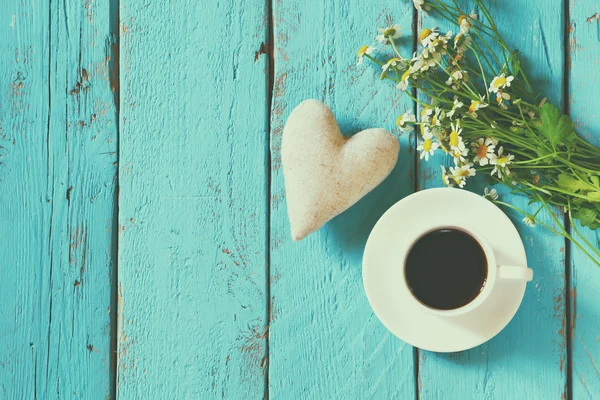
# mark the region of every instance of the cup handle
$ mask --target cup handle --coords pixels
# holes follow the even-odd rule
[[[533,270],[529,268],[517,266],[511,266],[499,265],[497,268],[497,277],[501,279],[508,279],[525,280],[527,283],[533,279]]]

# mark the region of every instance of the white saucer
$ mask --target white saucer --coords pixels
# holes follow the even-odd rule
[[[392,206],[379,220],[368,238],[363,259],[363,281],[367,297],[377,317],[390,331],[405,342],[422,349],[438,352],[455,352],[473,348],[491,339],[507,325],[518,310],[524,295],[526,283],[520,280],[498,280],[488,298],[480,307],[466,314],[455,317],[434,316],[417,305],[403,282],[402,265],[409,243],[415,239],[415,233],[428,224],[441,221],[446,224],[458,226],[468,224],[482,234],[492,246],[498,263],[502,265],[527,266],[525,249],[516,229],[508,217],[494,204],[480,196],[464,190],[444,188],[421,191],[407,197]]]

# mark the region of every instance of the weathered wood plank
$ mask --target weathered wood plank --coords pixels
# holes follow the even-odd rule
[[[525,244],[529,265],[535,272],[534,281],[529,284],[522,304],[513,321],[496,337],[484,345],[468,351],[444,355],[420,351],[419,382],[421,399],[453,398],[474,399],[527,398],[560,398],[565,395],[566,386],[565,285],[564,240],[551,234],[540,227],[532,229],[521,221],[522,216],[511,215]],[[491,10],[502,33],[509,44],[523,52],[526,66],[535,78],[534,85],[547,94],[549,99],[560,106],[562,102],[563,62],[563,23],[562,2],[557,0],[548,2],[526,1],[491,1]],[[432,162],[419,164],[419,187],[424,188],[442,186],[439,164],[446,165],[452,161],[440,156]],[[527,199],[510,194],[498,187],[503,200],[527,210]],[[481,193],[484,185],[469,185],[470,190]],[[461,1],[468,12],[473,8],[471,2]],[[552,221],[549,215],[545,215],[542,220],[551,225]]]
[[[109,3],[86,1],[45,2],[33,1],[4,3],[0,27],[0,201],[0,315],[3,322],[0,328],[0,398],[106,398],[112,394],[111,321],[111,290],[114,251],[113,212],[116,165],[117,116],[109,77],[111,72],[112,10]]]
[[[575,246],[571,246],[571,309],[572,385],[573,399],[596,399],[600,394],[600,312],[598,299],[600,299],[600,269],[587,259]],[[595,145],[600,147],[600,101],[597,94],[600,89],[598,74],[600,70],[600,6],[596,0],[571,0],[570,5],[570,39],[569,43],[570,67],[570,101],[569,108],[579,134]],[[585,239],[599,248],[600,238],[599,233],[576,225],[577,229],[584,235]]]
[[[120,312],[118,343],[118,395],[123,398],[262,398],[264,390],[266,304],[267,141],[266,59],[259,50],[266,39],[266,8],[263,0],[164,3],[135,0],[121,0],[121,97],[119,282]]]
[[[360,0],[347,0],[336,2],[285,0],[274,4],[275,38],[275,80],[271,139],[272,159],[271,236],[271,298],[269,391],[271,398],[318,399],[399,398],[406,399],[414,397],[415,393],[412,347],[400,341],[384,328],[371,311],[364,293],[361,275],[361,256],[368,234],[382,213],[399,199],[413,192],[414,143],[409,135],[401,137],[401,153],[397,168],[384,183],[352,208],[300,243],[293,243],[290,237],[280,156],[281,135],[287,117],[295,106],[305,99],[314,98],[327,103],[336,115],[344,133],[349,134],[370,127],[381,126],[399,134],[394,124],[397,116],[413,108],[413,103],[402,98],[393,85],[383,83],[378,80],[381,69],[370,65],[356,66],[356,52],[360,46],[373,43],[377,28],[390,24],[389,18],[402,25],[407,53],[411,52],[412,42],[411,33],[412,3],[408,1],[396,2],[394,8],[381,8]]]

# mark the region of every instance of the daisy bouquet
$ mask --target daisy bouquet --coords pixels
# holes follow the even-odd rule
[[[569,239],[600,267],[600,253],[597,243],[591,243],[578,231],[575,223],[570,232],[552,210],[551,206],[556,206],[565,211],[569,221],[577,220],[582,225],[594,230],[600,228],[600,151],[575,134],[573,121],[532,89],[526,73],[521,67],[517,51],[510,48],[503,39],[489,11],[481,0],[474,0],[482,16],[463,11],[455,1],[449,3],[439,0],[412,0],[420,12],[433,12],[457,26],[457,32],[442,32],[435,28],[427,28],[420,32],[416,52],[410,56],[399,52],[400,28],[397,24],[378,31],[377,44],[361,47],[358,52],[359,65],[365,58],[381,66],[381,80],[391,80],[397,88],[419,105],[419,117],[407,112],[395,121],[401,131],[412,131],[417,127],[420,158],[428,161],[430,156],[441,152],[447,155],[450,166],[440,168],[444,185],[463,188],[471,177],[481,173],[525,196],[537,207],[531,213],[499,200],[495,191],[487,191],[487,197],[500,205],[511,208],[524,214],[526,223],[533,226],[539,224]],[[549,211],[555,223],[550,227],[538,219],[538,214],[545,209]]]

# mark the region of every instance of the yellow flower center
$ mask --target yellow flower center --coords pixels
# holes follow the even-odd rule
[[[367,49],[368,51],[368,46],[363,46],[358,50],[357,55],[358,53],[358,57],[361,57],[365,55],[363,54],[366,54]]]
[[[433,125],[437,125],[437,116],[433,115],[432,118],[431,122]]]
[[[468,111],[470,112],[468,113],[473,113],[479,109],[480,103],[479,101],[474,101],[469,107]]]
[[[432,32],[430,29],[426,28],[420,33],[419,38],[419,39],[421,42],[427,38]]]
[[[453,130],[450,134],[449,138],[451,139],[449,140],[452,147],[458,147],[459,143],[459,133]]]
[[[499,157],[501,158],[497,158],[496,163],[499,165],[503,165],[508,163],[509,161],[508,157]]]
[[[402,128],[405,127],[406,123],[403,119],[403,116],[399,116],[396,121],[396,124],[397,126]]]
[[[465,23],[469,23],[469,21],[467,15],[463,14],[459,16],[458,21],[459,25],[462,25],[464,20],[465,21],[467,22]]]
[[[411,72],[411,71],[409,68],[407,71],[406,70],[402,76],[401,80],[403,81],[407,81],[410,76]]]
[[[497,88],[503,87],[506,85],[507,81],[508,80],[504,77],[499,77],[495,79],[494,86]]]
[[[436,39],[432,41],[431,46],[436,49],[438,49],[443,46],[444,43],[439,39]]]
[[[393,37],[396,33],[396,29],[392,28],[388,28],[384,30],[382,34],[385,38]]]
[[[479,144],[477,148],[477,156],[480,160],[481,159],[485,158],[488,152],[488,147],[484,144]]]
[[[421,112],[421,119],[423,119],[429,111],[430,110],[432,110],[428,107],[425,107]]]
[[[425,139],[423,143],[423,148],[424,152],[429,152],[431,150],[432,144],[433,144],[431,139]]]
[[[469,170],[462,170],[459,172],[459,176],[463,177],[467,177],[471,175],[470,174]]]
[[[400,59],[398,58],[394,58],[390,59],[387,63],[389,65],[395,66],[398,61],[399,63]]]

